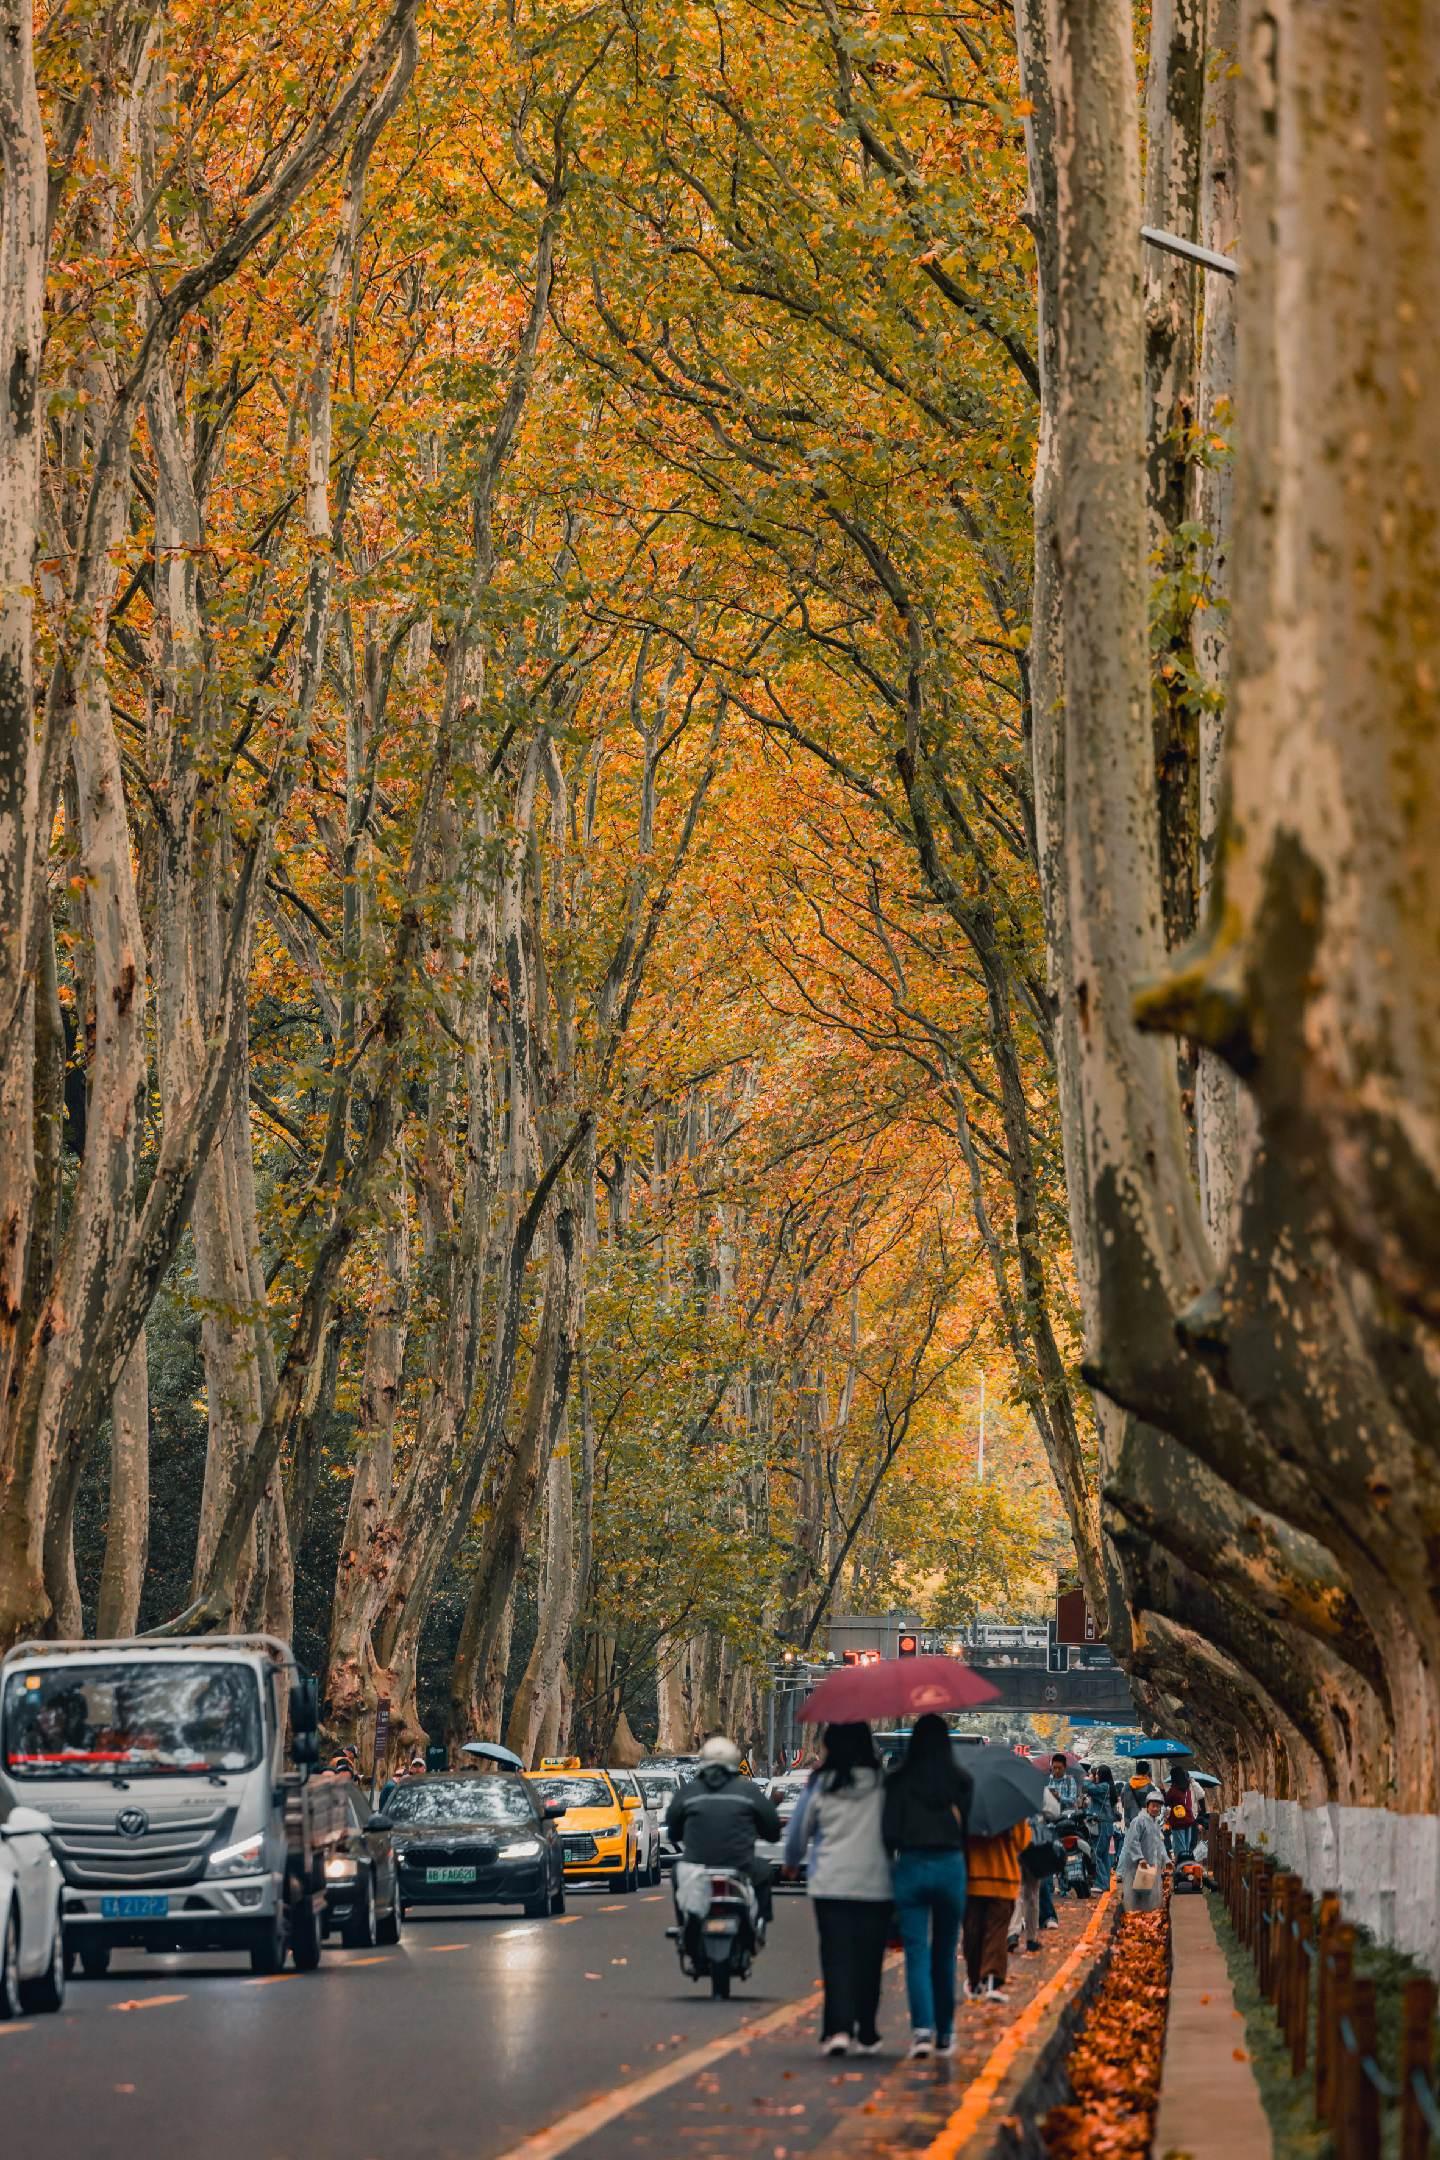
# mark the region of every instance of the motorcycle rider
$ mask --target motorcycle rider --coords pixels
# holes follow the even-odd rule
[[[772,1870],[755,1852],[757,1839],[778,1841],[783,1833],[778,1810],[753,1780],[741,1774],[741,1751],[729,1737],[714,1733],[701,1745],[698,1774],[674,1794],[666,1814],[667,1834],[686,1862],[745,1875],[753,1885],[762,1929],[773,1915]]]

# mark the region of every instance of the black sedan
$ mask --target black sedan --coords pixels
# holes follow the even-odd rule
[[[402,1912],[429,1904],[520,1903],[529,1918],[564,1912],[563,1858],[555,1827],[560,1810],[547,1805],[525,1778],[503,1771],[491,1774],[438,1773],[405,1779],[386,1794],[385,1811],[393,1826]]]
[[[371,1811],[366,1794],[353,1784],[345,1792],[350,1826],[341,1844],[326,1860],[326,1928],[337,1930],[346,1948],[372,1948],[376,1943],[393,1944],[400,1940],[402,1915],[391,1816]]]

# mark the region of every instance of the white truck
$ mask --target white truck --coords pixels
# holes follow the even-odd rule
[[[343,1780],[312,1774],[318,1756],[316,1684],[299,1673],[289,1646],[264,1635],[21,1643],[0,1661],[0,1821],[22,1806],[49,1816],[51,1849],[62,1871],[66,1966],[103,1976],[115,1947],[161,1951],[244,1950],[257,1973],[277,1973],[289,1953],[302,1971],[319,1965],[324,1931],[326,1856],[342,1843],[350,1824]]]

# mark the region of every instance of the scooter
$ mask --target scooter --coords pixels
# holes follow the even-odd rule
[[[754,1887],[746,1875],[682,1860],[676,1863],[674,1882],[677,1923],[666,1930],[668,1937],[676,1942],[682,1969],[691,1980],[709,1979],[713,1998],[729,1999],[732,1978],[746,1979],[765,1938]]]
[[[1091,1837],[1091,1827],[1088,1819],[1077,1815],[1069,1815],[1061,1818],[1054,1826],[1053,1837],[1064,1855],[1059,1881],[1060,1890],[1072,1892],[1077,1899],[1088,1899],[1098,1884],[1099,1877]]]

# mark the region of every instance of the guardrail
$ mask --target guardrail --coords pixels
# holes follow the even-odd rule
[[[1354,1971],[1356,1930],[1343,1922],[1339,1897],[1331,1892],[1316,1900],[1296,1875],[1220,1823],[1212,1836],[1212,1870],[1238,1938],[1254,1958],[1261,1993],[1273,2004],[1295,2078],[1313,2075],[1315,2120],[1329,2129],[1336,2160],[1373,2160],[1380,2150],[1382,2104],[1400,2104],[1400,2160],[1423,2160],[1440,2146],[1440,2099],[1432,2073],[1436,2032],[1437,1988],[1429,1977],[1417,1974],[1405,1982],[1399,2055],[1391,2077],[1378,2058],[1375,1984]],[[1314,2061],[1307,2064],[1312,2035],[1312,1996]]]

